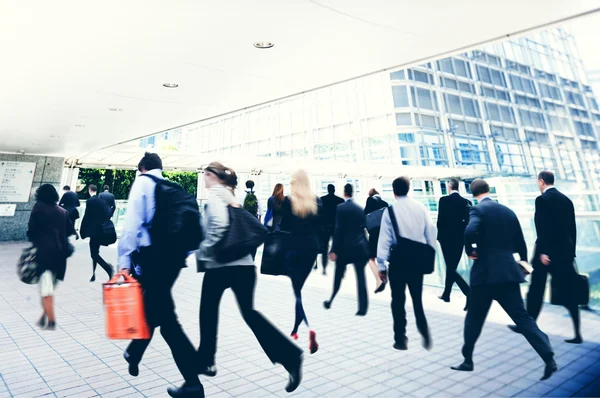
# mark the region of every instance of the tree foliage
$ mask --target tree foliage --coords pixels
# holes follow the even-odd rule
[[[88,199],[89,196],[87,187],[91,184],[96,185],[101,192],[104,185],[108,185],[110,190],[115,196],[116,200],[127,200],[132,185],[136,177],[136,170],[91,169],[80,169],[79,174],[79,178],[83,187],[77,194],[80,199]],[[195,197],[197,193],[197,185],[198,177],[197,173],[191,172],[162,172],[166,179],[179,183],[188,192]]]

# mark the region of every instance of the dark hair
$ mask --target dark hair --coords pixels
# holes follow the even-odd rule
[[[448,183],[448,186],[454,191],[458,190],[459,186],[459,182],[456,178],[452,178]]]
[[[335,192],[335,186],[332,184],[328,184],[327,189],[328,193],[330,194],[334,194]]]
[[[272,196],[273,196],[277,205],[279,205],[284,202],[285,197],[284,192],[284,188],[283,184],[279,183],[277,183],[274,188]]]
[[[69,191],[71,190],[70,186],[66,185],[62,188],[64,189],[62,190]]]
[[[354,190],[352,185],[350,184],[346,184],[344,187],[344,194],[348,197],[353,197],[353,192]]]
[[[555,181],[555,177],[553,172],[548,170],[543,170],[545,171],[540,172],[538,176],[538,179],[544,181],[545,184],[549,185],[553,185]]]
[[[103,189],[105,190],[103,191],[108,191],[109,190],[109,186],[108,185],[104,185]]]
[[[147,171],[158,169],[162,170],[163,166],[162,161],[159,155],[155,153],[146,152],[144,156],[138,164],[138,171],[141,172],[143,167]]]
[[[92,184],[91,183],[88,187],[89,190],[93,192],[97,192],[98,190],[96,185]]]
[[[211,162],[204,170],[211,172],[217,176],[222,182],[226,186],[233,190],[237,187],[238,183],[237,175],[236,175],[235,171],[229,168],[218,162]]]
[[[395,196],[405,196],[408,194],[410,187],[410,179],[405,176],[404,176],[396,178],[393,182],[393,191]]]
[[[474,180],[470,183],[470,189],[474,197],[490,192],[490,188],[488,183],[484,180],[479,178]]]
[[[36,191],[35,197],[36,201],[45,203],[50,204],[55,204],[58,202],[59,198],[58,192],[54,186],[50,184],[42,184]]]
[[[369,193],[369,197],[371,197],[375,195],[379,195],[379,193],[375,188],[371,188],[373,189],[370,189]]]
[[[252,190],[255,186],[255,184],[253,180],[247,180],[245,184],[246,188]]]

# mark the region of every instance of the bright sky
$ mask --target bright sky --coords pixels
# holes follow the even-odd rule
[[[596,14],[594,15],[572,21],[569,27],[575,36],[581,57],[588,72],[595,70],[600,70],[600,47],[598,43],[598,39],[600,36],[600,14]]]

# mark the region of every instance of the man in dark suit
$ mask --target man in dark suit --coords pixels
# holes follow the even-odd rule
[[[330,255],[330,259],[336,263],[333,291],[330,300],[324,302],[324,308],[329,309],[331,304],[338,292],[348,264],[353,264],[355,268],[358,288],[358,311],[355,315],[362,316],[366,315],[368,307],[368,298],[365,277],[365,267],[369,259],[368,245],[365,233],[365,216],[362,208],[353,201],[353,186],[347,183],[344,188],[345,203],[340,204],[337,208],[334,236]]]
[[[110,279],[112,278],[114,271],[113,267],[109,264],[101,257],[99,252],[100,248],[100,238],[102,234],[102,225],[110,219],[109,209],[106,203],[97,196],[97,187],[91,184],[88,188],[90,197],[86,202],[86,207],[84,216],[81,225],[81,237],[84,239],[88,237],[91,239],[89,244],[91,256],[93,263],[93,274],[89,282],[95,282],[95,270],[98,263],[107,273]]]
[[[573,321],[575,332],[575,338],[564,341],[573,344],[579,344],[583,342],[580,329],[580,315],[577,303],[572,300],[573,295],[571,293],[574,288],[571,283],[576,275],[576,271],[573,265],[576,251],[576,225],[574,207],[572,201],[554,187],[555,176],[551,171],[543,171],[539,174],[537,183],[542,195],[536,198],[534,219],[536,228],[537,236],[535,253],[532,262],[533,269],[527,300],[527,311],[536,320],[542,307],[548,272],[552,275],[552,285],[555,293],[559,293],[562,298],[561,302],[569,311]],[[521,332],[518,327],[512,325],[508,327],[515,332]]]
[[[103,192],[98,195],[100,199],[101,199],[106,203],[109,208],[109,212],[110,218],[112,218],[116,209],[116,205],[115,198],[113,194],[109,192],[109,186],[105,184],[104,188],[104,192]]]
[[[335,230],[336,214],[338,205],[345,203],[343,199],[335,195],[335,185],[329,184],[327,188],[328,190],[328,195],[321,197],[323,206],[322,209],[322,221],[319,240],[320,240],[320,253],[322,257],[323,274],[325,275],[328,262],[329,242]],[[314,269],[317,269],[317,264],[315,264]]]
[[[446,267],[445,290],[439,298],[446,302],[450,302],[450,295],[455,281],[463,293],[468,299],[469,291],[469,286],[465,281],[457,272],[457,268],[462,256],[464,244],[464,235],[465,229],[468,223],[469,216],[468,211],[472,204],[470,201],[462,197],[458,191],[459,187],[459,183],[457,179],[451,179],[447,185],[449,194],[447,196],[440,198],[438,210],[438,218],[437,223],[438,237],[442,250]]]
[[[64,192],[59,202],[59,206],[63,207],[67,212],[72,223],[75,227],[75,222],[80,216],[77,208],[81,205],[80,204],[77,194],[71,190],[70,186],[67,185],[62,188]],[[79,235],[75,231],[76,239],[79,239]]]
[[[518,326],[527,340],[546,364],[542,380],[549,378],[557,369],[553,351],[548,338],[538,327],[535,321],[525,310],[519,284],[525,282],[523,270],[514,258],[514,253],[518,253],[522,261],[526,261],[527,249],[520,224],[514,212],[508,208],[489,199],[490,187],[483,179],[476,179],[471,184],[472,195],[478,200],[479,204],[470,210],[470,220],[465,232],[465,249],[468,256],[474,260],[470,278],[471,284],[470,303],[465,321],[464,332],[464,344],[462,350],[465,362],[451,369],[461,371],[474,371],[473,354],[475,344],[481,332],[485,319],[493,301],[497,301]]]

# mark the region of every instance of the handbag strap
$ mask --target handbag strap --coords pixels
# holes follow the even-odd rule
[[[399,229],[397,221],[395,214],[393,210],[393,205],[389,205],[388,207],[388,211],[393,228],[396,238],[397,243],[400,239],[400,236]]]

